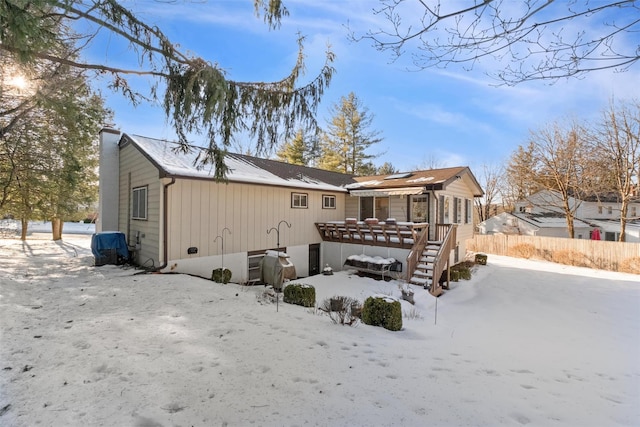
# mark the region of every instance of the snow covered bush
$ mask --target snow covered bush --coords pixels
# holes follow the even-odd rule
[[[314,287],[310,285],[293,283],[294,284],[289,284],[284,288],[283,301],[287,303],[304,306],[305,307],[311,307],[315,305],[316,296]]]
[[[413,304],[415,303],[414,298],[414,290],[409,286],[411,285],[404,283],[403,285],[402,283],[398,285],[398,286],[401,292],[402,299],[403,299],[409,302],[409,303]]]
[[[217,283],[221,283],[225,284],[229,283],[230,280],[232,276],[232,272],[230,270],[225,268],[224,270],[220,268],[219,268],[212,270],[212,276],[211,280]]]
[[[375,326],[381,326],[388,330],[397,331],[402,329],[402,311],[400,301],[395,298],[378,294],[367,298],[364,304],[362,312],[362,320],[365,324]]]

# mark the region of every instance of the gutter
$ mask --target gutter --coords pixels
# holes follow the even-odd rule
[[[168,261],[168,196],[168,187],[175,184],[176,180],[173,176],[170,183],[164,184],[163,189],[163,225],[162,223],[163,231],[163,238],[162,242],[163,248],[163,264],[156,269],[156,271],[160,271],[167,267]]]

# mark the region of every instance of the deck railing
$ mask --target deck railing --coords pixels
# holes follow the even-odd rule
[[[398,222],[383,222],[353,221],[332,221],[315,223],[317,229],[324,241],[347,243],[362,244],[376,246],[394,247],[406,249],[411,249],[421,236],[426,234],[428,227],[428,223]]]

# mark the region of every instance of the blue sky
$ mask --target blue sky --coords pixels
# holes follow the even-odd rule
[[[330,117],[329,108],[350,92],[354,92],[374,116],[371,129],[380,131],[384,141],[371,148],[371,154],[384,153],[373,162],[379,165],[388,161],[401,171],[423,168],[434,158],[443,166],[470,166],[477,174],[483,165],[504,163],[519,144],[526,144],[529,132],[559,120],[577,119],[595,121],[611,99],[640,98],[640,68],[637,64],[624,74],[607,71],[593,73],[582,79],[561,80],[552,85],[541,82],[522,83],[514,87],[498,86],[484,71],[498,69],[499,63],[483,62],[470,71],[452,66],[445,69],[429,69],[417,72],[406,71],[407,60],[391,63],[388,54],[375,51],[367,41],[353,43],[347,39],[347,25],[359,33],[385,24],[383,18],[372,13],[373,0],[325,1],[285,0],[291,16],[285,17],[279,30],[269,30],[262,20],[255,17],[251,0],[211,0],[203,2],[159,2],[144,0],[130,3],[142,19],[161,28],[170,39],[182,48],[220,65],[231,79],[243,81],[265,81],[278,80],[286,75],[295,62],[298,32],[306,37],[307,77],[312,79],[322,66],[327,43],[336,55],[335,67],[337,71],[318,111],[319,124],[324,125]],[[103,90],[109,108],[114,109],[116,126],[125,132],[159,138],[174,139],[174,134],[160,107],[146,104],[133,108],[121,95]],[[94,59],[108,60],[109,64],[135,66],[133,58],[121,44],[111,38],[94,43],[88,54]],[[230,151],[241,151],[251,147],[251,141],[242,140]],[[195,144],[203,143],[204,139],[193,138]],[[142,91],[146,85],[140,81]]]

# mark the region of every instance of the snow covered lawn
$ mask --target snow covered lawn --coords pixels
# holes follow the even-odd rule
[[[356,327],[334,325],[327,316],[295,305],[261,303],[256,296],[265,288],[223,285],[190,276],[146,274],[114,266],[92,267],[89,236],[75,235],[57,243],[47,240],[0,240],[0,426],[296,426],[309,425],[332,426],[622,426],[640,425],[640,277],[489,255],[488,266],[477,266],[471,281],[458,282],[437,301],[437,325],[435,321],[436,300],[420,288],[415,288],[415,307],[403,300],[403,311],[411,313],[400,333],[361,324]],[[298,280],[316,286],[318,302],[333,295],[353,296],[361,300],[374,293],[400,294],[397,282],[376,281],[341,272]]]

